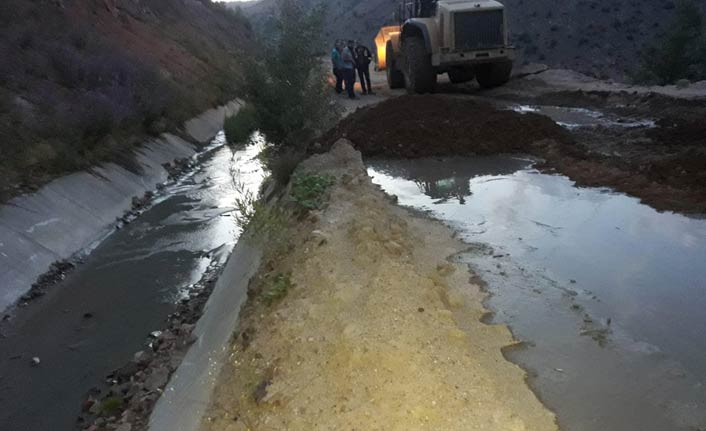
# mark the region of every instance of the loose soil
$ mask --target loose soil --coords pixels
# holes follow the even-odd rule
[[[326,149],[339,138],[346,137],[367,157],[396,157],[413,158],[446,155],[461,155],[509,153],[529,153],[544,160],[540,168],[565,174],[580,185],[611,187],[639,198],[659,210],[670,210],[688,213],[706,213],[706,126],[698,115],[706,111],[702,102],[674,100],[671,104],[663,96],[591,95],[571,93],[555,94],[556,101],[581,101],[605,106],[617,104],[618,98],[623,101],[621,112],[654,114],[658,127],[650,129],[590,127],[570,132],[543,115],[499,110],[487,103],[466,97],[440,95],[399,97],[357,111],[323,136],[321,148]]]
[[[441,224],[416,216],[392,203],[387,196],[370,182],[360,156],[346,141],[339,141],[329,153],[313,157],[299,166],[301,170],[334,175],[337,183],[330,190],[327,208],[292,220],[283,235],[287,243],[268,250],[261,269],[249,288],[249,300],[242,312],[228,361],[224,366],[201,429],[207,431],[282,430],[463,430],[476,429],[511,430],[557,430],[553,414],[545,409],[525,384],[523,371],[503,358],[501,348],[515,343],[507,327],[480,323],[487,311],[481,305],[485,296],[478,285],[470,282],[467,266],[453,262],[452,257],[467,247],[452,237],[452,232]],[[284,297],[270,304],[268,294],[281,274],[289,274],[292,283]]]

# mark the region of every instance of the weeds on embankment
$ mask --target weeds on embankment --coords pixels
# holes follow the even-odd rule
[[[295,202],[306,210],[320,209],[323,205],[325,201],[325,194],[329,187],[334,184],[335,180],[333,176],[325,174],[307,173],[295,174],[292,181],[292,186],[291,195]]]
[[[262,293],[261,298],[264,303],[269,306],[286,296],[287,292],[296,285],[291,280],[291,274],[282,274],[280,273],[275,276],[268,288]]]

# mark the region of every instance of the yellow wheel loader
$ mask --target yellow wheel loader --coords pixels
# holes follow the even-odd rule
[[[447,73],[452,84],[466,82],[476,78],[481,87],[490,88],[504,84],[510,79],[515,50],[508,42],[506,19],[504,5],[494,0],[471,1],[464,0],[404,0],[395,14],[396,25],[382,27],[375,40],[379,70],[386,70],[388,84],[391,89],[405,87],[409,93],[425,93],[434,91],[438,74]]]

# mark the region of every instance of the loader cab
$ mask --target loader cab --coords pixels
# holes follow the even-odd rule
[[[438,4],[438,0],[412,0],[400,2],[399,9],[396,14],[397,21],[401,24],[412,18],[431,18],[436,15]]]

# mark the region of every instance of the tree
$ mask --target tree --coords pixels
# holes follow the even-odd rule
[[[688,79],[692,81],[706,79],[706,42],[703,31],[703,17],[699,8],[692,0],[680,0],[675,11],[675,17],[667,32],[643,52],[640,67],[634,75],[633,80],[639,83],[646,83],[664,85],[676,82],[681,79]]]
[[[326,73],[319,56],[322,51],[322,36],[324,9],[322,5],[311,8],[305,8],[295,0],[280,0],[272,34],[267,34],[264,50],[258,58],[249,60],[246,68],[243,86],[246,100],[254,108],[257,127],[275,147],[303,147],[316,133],[329,125],[334,116],[331,108],[329,91],[327,91]]]

